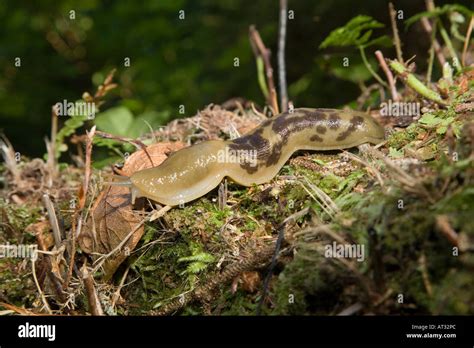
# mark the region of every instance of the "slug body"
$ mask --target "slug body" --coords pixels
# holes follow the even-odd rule
[[[258,127],[249,133],[236,139],[225,141],[216,140],[203,142],[175,152],[159,166],[134,173],[130,178],[132,201],[137,197],[146,197],[163,204],[173,206],[185,203],[201,197],[216,187],[224,177],[228,177],[237,183],[246,186],[264,183],[272,179],[296,150],[331,150],[349,148],[365,143],[376,144],[384,140],[384,129],[366,113],[331,109],[321,109],[299,108],[290,113],[284,113],[265,121]]]

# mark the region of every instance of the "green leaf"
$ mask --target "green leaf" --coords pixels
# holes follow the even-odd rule
[[[121,106],[117,107],[111,108],[99,114],[95,119],[95,123],[98,129],[105,132],[116,135],[123,136],[128,136],[127,132],[133,122],[133,114],[126,108]]]
[[[374,45],[385,47],[389,47],[393,45],[392,39],[388,36],[387,35],[383,35],[383,36],[376,38],[369,42],[363,45],[364,48],[371,46],[376,46]]]
[[[186,257],[182,257],[178,259],[178,262],[184,262],[197,261],[207,263],[211,263],[215,260],[213,256],[207,253],[203,252],[200,253],[195,255],[194,255]]]
[[[397,158],[401,158],[405,155],[404,154],[403,150],[398,150],[392,147],[390,147],[389,150],[389,157],[396,159]]]
[[[420,123],[430,126],[434,126],[438,125],[441,121],[441,119],[432,114],[429,113],[425,113],[419,120],[419,124]]]
[[[453,12],[459,12],[463,14],[469,18],[474,14],[474,12],[470,10],[466,7],[458,4],[448,4],[441,7],[435,7],[434,10],[421,12],[411,17],[405,21],[405,25],[406,29],[414,23],[424,17],[428,18],[439,17],[442,15]]]
[[[355,17],[344,26],[333,30],[318,48],[326,48],[332,46],[338,47],[349,46],[356,46],[358,47],[368,43],[372,33],[372,29],[384,27],[384,24],[380,23],[369,16],[361,15]]]

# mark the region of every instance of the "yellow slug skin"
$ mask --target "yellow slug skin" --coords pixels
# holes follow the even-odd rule
[[[130,177],[133,195],[139,197],[143,196],[164,204],[173,206],[189,202],[206,194],[218,185],[224,177],[228,177],[237,183],[246,186],[263,183],[272,179],[296,150],[331,150],[349,148],[365,143],[377,144],[384,140],[384,130],[376,121],[367,114],[360,112],[331,109],[321,109],[299,108],[267,120],[251,132],[237,139],[226,141],[206,141],[178,151],[173,154],[158,167],[136,172]]]

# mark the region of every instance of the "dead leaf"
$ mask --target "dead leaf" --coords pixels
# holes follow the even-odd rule
[[[108,186],[100,193],[89,213],[90,215],[78,239],[79,244],[82,250],[90,254],[94,253],[107,254],[119,245],[126,237],[143,219],[142,213],[143,206],[137,208],[140,210],[134,210],[131,204],[130,188],[121,186]],[[184,143],[176,142],[174,143],[159,143],[148,146],[145,150],[138,150],[128,158],[122,170],[125,175],[129,176],[137,171],[157,166],[166,159],[167,155],[184,147]],[[131,236],[120,252],[108,258],[104,263],[104,280],[109,280],[119,266],[132,252],[144,233],[144,226],[140,226]]]
[[[242,284],[242,289],[247,292],[252,293],[253,293],[259,289],[261,281],[261,278],[259,273],[255,271],[246,271],[248,272],[243,272],[241,276]]]
[[[37,236],[39,235],[40,237],[44,242],[44,246],[48,251],[54,244],[54,238],[52,232],[51,234],[51,229],[50,224],[48,220],[43,220],[45,221],[41,221],[34,223],[31,224],[26,227],[25,231],[34,235]]]

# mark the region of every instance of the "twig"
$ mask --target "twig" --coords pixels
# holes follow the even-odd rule
[[[399,96],[396,88],[395,81],[391,72],[387,65],[384,57],[381,51],[377,50],[375,53],[380,65],[384,72],[387,78],[389,84],[392,97],[393,101],[399,101]]]
[[[456,70],[459,72],[462,70],[458,57],[451,40],[448,34],[441,21],[437,21],[440,29],[440,33],[444,41],[452,59],[454,63],[453,64]]]
[[[49,169],[49,180],[53,179],[57,175],[56,150],[56,142],[57,126],[58,120],[57,105],[53,105],[51,109],[51,136],[50,134],[51,139],[48,141],[47,137],[45,139],[47,150],[48,157],[47,160],[47,166]],[[50,183],[50,185],[52,184],[52,180]]]
[[[436,226],[438,231],[454,246],[459,247],[459,239],[458,235],[451,226],[447,215],[440,215],[436,216]]]
[[[441,67],[443,67],[446,61],[446,58],[445,58],[440,45],[436,38],[435,39],[436,33],[436,32],[432,27],[429,20],[425,17],[421,18],[421,23],[424,29],[432,38],[432,44],[438,60]]]
[[[165,215],[165,213],[171,209],[172,209],[172,206],[166,205],[159,210],[153,213],[148,220],[151,222],[159,218],[160,218]]]
[[[72,274],[75,266],[74,261],[75,263],[76,245],[76,231],[77,233],[76,225],[76,221],[74,217],[73,217],[72,221],[72,225],[73,225],[70,231],[71,237],[71,241],[70,258],[69,262],[68,271],[65,282],[63,284],[63,289],[66,290],[69,285],[70,281],[72,278]],[[80,223],[82,220],[78,222]]]
[[[47,310],[49,314],[52,314],[52,312],[48,302],[40,286],[36,275],[35,264],[35,260],[31,259],[32,265],[32,273],[34,280],[36,286],[41,298],[43,303]]]
[[[47,211],[53,234],[55,245],[58,249],[60,247],[61,241],[62,240],[58,222],[54,207],[48,194],[44,194],[42,197],[43,202]]]
[[[15,151],[10,141],[6,137],[6,136],[0,133],[0,152],[4,160],[6,169],[10,171],[13,177],[13,182],[18,185],[21,180],[21,174],[19,169],[17,163],[15,156]]]
[[[96,130],[96,126],[93,126],[89,132],[87,132],[86,145],[86,152],[85,171],[84,180],[82,188],[82,194],[79,198],[79,210],[82,210],[84,208],[86,201],[86,197],[88,190],[90,180],[91,172],[91,158],[93,139]]]
[[[101,304],[96,291],[94,283],[94,279],[87,269],[87,263],[84,264],[81,270],[82,271],[83,279],[87,295],[89,305],[89,309],[92,315],[98,316],[102,316],[104,315]]]
[[[279,30],[278,53],[278,63],[279,81],[280,101],[281,111],[285,113],[288,109],[288,104],[287,83],[286,79],[285,58],[286,27],[287,27],[287,12],[288,5],[287,0],[280,0],[280,11]]]
[[[429,279],[429,277],[427,269],[427,264],[426,257],[424,253],[422,253],[419,259],[420,271],[422,275],[423,282],[427,293],[430,298],[433,294],[433,291],[431,283]]]
[[[47,270],[47,274],[53,286],[53,288],[59,300],[58,302],[65,302],[65,297],[62,289],[62,285],[60,281],[51,270],[52,268],[51,257],[48,253],[47,247],[43,237],[42,233],[36,233],[36,237],[39,251],[37,252],[43,251],[46,255],[44,256]]]
[[[119,285],[117,289],[114,293],[112,298],[112,302],[111,307],[113,308],[120,297],[120,292],[124,285],[128,274],[130,269],[130,267],[127,267],[123,275]]]
[[[270,49],[266,48],[263,42],[259,33],[256,29],[254,25],[250,25],[249,32],[250,41],[254,54],[256,58],[261,57],[264,63],[269,94],[267,100],[268,105],[271,107],[274,114],[279,114],[279,109],[277,100],[276,91],[273,78],[273,71],[270,60]]]
[[[365,52],[365,50],[363,46],[360,46],[359,49],[361,56],[362,59],[364,64],[374,78],[383,86],[388,88],[388,86],[387,84],[373,69],[370,63],[367,59]]]
[[[218,193],[218,204],[219,210],[224,210],[224,209],[227,205],[228,194],[228,190],[227,179],[224,179],[219,186]]]
[[[401,44],[401,43],[396,22],[396,12],[392,3],[393,2],[389,2],[389,12],[391,21],[393,36],[393,40],[396,48],[397,58],[403,65],[404,62],[402,55]]]
[[[434,27],[431,34],[431,44],[429,52],[429,57],[427,70],[426,77],[427,84],[429,85],[431,81],[433,65],[434,61],[435,50],[436,38],[436,23],[435,21],[434,26]]]
[[[465,60],[470,39],[474,25],[474,16],[471,16],[471,20],[468,28],[463,48],[462,59],[462,66],[465,66]]]

